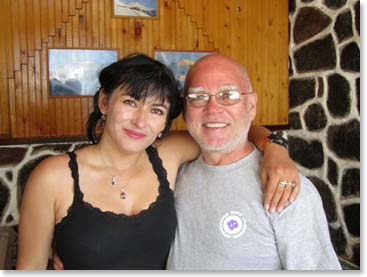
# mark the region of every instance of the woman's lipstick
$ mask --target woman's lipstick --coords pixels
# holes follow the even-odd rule
[[[124,128],[125,133],[130,137],[136,139],[141,139],[145,137],[146,135],[143,133]]]

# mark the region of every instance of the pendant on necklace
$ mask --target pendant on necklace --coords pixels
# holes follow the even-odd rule
[[[120,198],[122,199],[126,199],[126,193],[124,189],[124,188],[121,189]]]
[[[112,186],[118,185],[117,184],[116,176],[112,176],[112,178],[111,182]]]

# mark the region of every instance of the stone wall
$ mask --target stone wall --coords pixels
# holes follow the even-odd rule
[[[360,1],[352,0],[289,0],[290,39],[289,48],[289,109],[289,119],[290,129],[286,132],[288,136],[290,155],[297,163],[301,172],[310,178],[321,194],[329,223],[333,243],[338,255],[359,266],[360,262],[360,21]]]
[[[289,94],[289,117],[290,129],[285,131],[290,143],[289,153],[299,166],[300,171],[311,179],[321,194],[329,223],[333,243],[338,255],[358,265],[360,264],[360,125],[360,76],[359,1],[353,0],[289,0],[290,39],[289,48],[290,73]],[[62,144],[4,146],[0,148],[0,225],[16,225],[18,221],[18,208],[25,181],[31,171],[39,161],[50,155],[58,154],[79,147],[84,143],[60,143]]]

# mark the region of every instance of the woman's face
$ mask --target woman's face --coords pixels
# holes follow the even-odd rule
[[[122,151],[129,152],[138,152],[142,151],[152,144],[160,133],[164,130],[170,105],[166,100],[163,103],[158,99],[154,97],[148,97],[143,100],[138,100],[124,93],[124,90],[118,89],[113,92],[108,102],[106,97],[102,98],[103,105],[102,110],[100,105],[101,112],[107,115],[103,136],[106,135],[110,137],[115,144],[119,145]]]

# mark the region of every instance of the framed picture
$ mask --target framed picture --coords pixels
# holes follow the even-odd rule
[[[158,0],[112,0],[112,7],[113,11],[112,12],[113,16],[122,17],[140,17],[156,19],[158,18],[158,9],[159,5]]]
[[[205,55],[213,53],[214,52],[201,52],[179,51],[166,51],[156,50],[155,53],[155,59],[161,62],[170,68],[173,72],[180,85],[180,89],[183,88],[187,72],[188,72],[189,68],[193,65],[196,60]]]
[[[99,83],[98,76],[101,69],[118,60],[118,50],[102,50],[80,49],[48,49],[48,67],[49,89],[51,96],[77,96],[94,95],[99,88]]]

